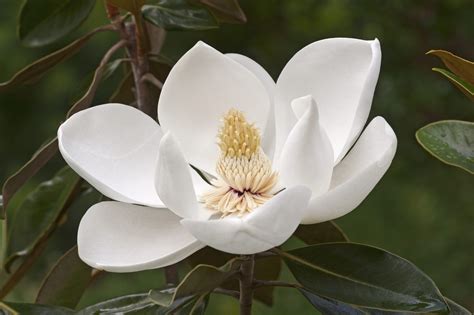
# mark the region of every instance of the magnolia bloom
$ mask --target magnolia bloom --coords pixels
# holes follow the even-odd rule
[[[94,268],[122,272],[156,268],[176,263],[206,245],[234,254],[253,254],[280,245],[291,236],[300,223],[309,224],[335,219],[348,213],[361,203],[387,170],[395,154],[397,140],[393,130],[382,117],[375,117],[363,131],[369,113],[380,67],[381,55],[379,42],[344,38],[333,38],[312,43],[301,50],[288,62],[275,83],[265,70],[253,60],[239,54],[223,54],[200,41],[182,57],[173,68],[163,87],[158,107],[160,125],[143,113],[129,106],[114,104],[101,105],[76,113],[58,129],[60,151],[69,165],[100,192],[115,201],[101,202],[91,207],[81,221],[78,233],[79,256]]]

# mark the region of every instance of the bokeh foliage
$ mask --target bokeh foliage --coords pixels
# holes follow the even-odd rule
[[[304,45],[321,38],[345,36],[369,39],[378,38],[382,46],[382,68],[371,114],[384,116],[396,132],[399,140],[398,152],[388,173],[363,204],[354,212],[338,221],[352,240],[383,247],[412,261],[433,278],[445,295],[474,310],[473,231],[474,205],[472,177],[460,170],[446,167],[430,157],[416,143],[414,134],[417,129],[430,122],[448,117],[461,120],[472,120],[474,109],[468,99],[430,69],[441,64],[437,58],[424,55],[428,50],[441,48],[473,60],[474,20],[472,16],[472,0],[434,1],[346,1],[279,1],[275,0],[257,1],[246,0],[241,2],[248,19],[246,25],[226,25],[216,30],[188,33],[169,32],[163,54],[175,60],[198,40],[203,40],[224,52],[238,52],[251,56],[269,70],[275,79],[287,60]],[[113,35],[99,34],[76,57],[59,66],[34,86],[26,86],[0,94],[0,144],[1,180],[21,166],[44,140],[54,136],[58,125],[67,110],[83,91],[101,55],[115,39]],[[16,15],[20,2],[1,0],[2,7],[0,14],[0,81],[6,81],[16,70],[92,28],[105,22],[102,5],[99,1],[91,16],[77,31],[55,44],[33,50],[23,48],[15,37]],[[154,283],[162,283],[161,274],[148,271],[132,275],[107,275],[99,279],[90,292],[80,301],[83,305],[120,294],[146,291]],[[36,295],[34,289],[60,254],[59,250],[43,257],[35,272],[21,283],[11,296],[9,300],[24,300]],[[276,314],[303,313],[310,309],[309,303],[296,292],[278,288],[275,307],[271,311]],[[64,251],[74,245],[77,226],[71,220],[57,234],[52,242]],[[234,313],[238,306],[229,298],[213,297],[214,301],[210,303],[209,314]],[[112,78],[97,95],[95,103],[105,102],[116,84]],[[254,314],[269,313],[268,308],[258,304]],[[84,209],[77,205],[78,210],[73,214],[79,218]],[[46,170],[37,179],[50,174]]]

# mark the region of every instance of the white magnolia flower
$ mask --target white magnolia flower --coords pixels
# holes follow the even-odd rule
[[[381,58],[379,42],[342,38],[320,40],[303,48],[285,66],[276,84],[262,67],[247,57],[236,54],[222,54],[201,41],[188,51],[174,66],[163,87],[158,107],[160,124],[132,107],[118,104],[105,104],[76,113],[59,128],[58,136],[61,153],[70,166],[104,195],[117,201],[101,202],[91,207],[82,219],[78,233],[79,256],[87,263],[96,268],[120,272],[156,268],[176,263],[206,245],[231,253],[246,254],[260,252],[281,244],[289,238],[300,223],[308,224],[332,220],[348,213],[360,204],[387,170],[394,156],[397,142],[394,132],[383,118],[375,117],[361,134],[369,113],[379,71]],[[195,169],[203,170],[202,178]]]

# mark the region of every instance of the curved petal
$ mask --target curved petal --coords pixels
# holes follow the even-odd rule
[[[243,55],[233,53],[229,53],[225,55],[236,61],[245,67],[253,73],[262,83],[266,89],[272,104],[269,111],[266,125],[265,130],[262,130],[262,148],[265,153],[270,160],[272,160],[274,155],[276,139],[275,119],[275,115],[273,102],[276,86],[275,82],[265,69],[260,65],[256,62],[250,58]]]
[[[203,212],[198,205],[197,198],[191,173],[194,172],[185,160],[178,143],[173,138],[169,132],[163,136],[159,146],[159,153],[156,174],[155,184],[156,190],[161,199],[167,207],[177,215],[183,218],[204,219],[208,218],[209,214]]]
[[[106,196],[112,199],[124,202],[141,204],[156,207],[162,207],[163,205],[155,191],[153,170],[156,166],[159,142],[162,137],[162,133],[158,124],[148,116],[140,111],[129,106],[120,104],[104,104],[81,111],[75,114],[60,126],[58,130],[58,140],[60,152],[70,167],[99,191]]]
[[[290,187],[296,185],[304,185],[312,190],[314,196],[320,195],[328,190],[332,175],[334,158],[331,144],[325,131],[320,124],[319,119],[318,109],[316,104],[312,97],[309,95],[294,100],[292,104],[295,109],[296,115],[299,116],[298,112],[305,108],[306,110],[288,136],[287,140],[282,150],[279,163],[279,171],[281,183],[286,187]]]
[[[282,146],[295,121],[291,115],[290,103],[293,99],[310,94],[317,101],[321,117],[321,124],[327,132],[333,146],[335,162],[339,162],[353,143],[365,124],[368,116],[380,68],[381,56],[380,46],[378,40],[369,41],[347,38],[332,38],[315,42],[305,47],[295,54],[287,64],[278,78],[276,95],[277,141],[277,155]]]
[[[270,102],[266,89],[257,77],[243,66],[204,43],[199,42],[178,61],[171,71],[164,84],[160,97],[158,109],[161,126],[166,131],[171,131],[173,135],[182,146],[184,155],[189,163],[214,175],[219,150],[216,144],[216,137],[223,115],[231,108],[235,108],[244,112],[248,120],[256,125],[261,130],[265,130]]]
[[[78,248],[80,258],[89,265],[97,269],[115,272],[131,272],[167,266],[178,262],[205,246],[197,240],[179,223],[180,218],[167,209],[150,208],[117,202],[102,202],[91,207],[82,218],[78,232]]]
[[[304,224],[310,224],[322,222],[335,219],[348,213],[357,207],[366,197],[379,181],[387,170],[391,163],[396,152],[397,140],[396,136],[389,124],[381,117],[376,117],[369,124],[353,148],[340,164],[335,167],[330,189],[326,194],[312,199],[309,204],[302,222]]]
[[[207,245],[222,251],[234,254],[252,254],[264,251],[276,246],[280,245],[290,237],[299,225],[303,213],[311,194],[308,188],[301,186],[295,186],[287,189],[278,194],[262,206],[256,209],[251,213],[242,218],[234,217],[228,217],[220,219],[208,220],[194,220],[184,219],[181,222],[194,236]]]
[[[264,86],[271,100],[273,99],[275,93],[276,85],[273,79],[263,67],[252,59],[246,56],[240,54],[232,53],[225,54],[226,55],[246,68],[254,74],[261,82]]]

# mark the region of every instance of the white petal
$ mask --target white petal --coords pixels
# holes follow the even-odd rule
[[[272,160],[274,155],[276,140],[275,115],[273,102],[276,86],[275,82],[265,69],[260,65],[256,62],[250,58],[243,55],[231,53],[225,55],[236,61],[245,67],[253,73],[262,82],[266,89],[272,104],[268,114],[268,117],[265,130],[262,130],[262,148],[265,153],[270,160]]]
[[[289,135],[281,153],[279,165],[280,182],[286,187],[290,187],[296,185],[304,185],[311,189],[314,197],[320,195],[328,190],[332,175],[334,158],[331,144],[325,131],[320,122],[317,105],[310,95],[293,100],[292,104],[296,112],[304,108],[306,109],[305,113],[301,116]]]
[[[229,109],[234,108],[242,111],[250,122],[255,123],[261,130],[265,130],[270,101],[265,88],[258,78],[246,68],[206,44],[199,42],[178,61],[171,71],[164,84],[160,97],[158,109],[160,122],[164,131],[171,131],[173,135],[181,145],[186,159],[189,163],[211,174],[215,174],[215,167],[218,156],[218,147],[216,143],[216,136],[223,116]]]
[[[275,105],[271,104],[268,116],[266,127],[264,131],[263,130],[261,145],[262,149],[269,159],[273,161],[274,157],[276,144],[276,134],[275,115],[275,111],[274,106]]]
[[[97,106],[78,112],[61,125],[58,131],[58,139],[60,152],[71,168],[103,194],[109,198],[128,203],[135,203],[157,207],[163,206],[154,188],[154,176],[153,171],[156,166],[158,147],[162,134],[159,125],[152,119],[140,111],[129,106],[118,104],[107,104]]]
[[[366,197],[379,181],[387,170],[391,163],[396,152],[397,140],[396,136],[389,124],[381,117],[376,117],[369,124],[353,148],[343,160],[334,170],[330,189],[326,194],[312,199],[309,204],[302,222],[304,224],[310,224],[322,222],[334,219],[342,216],[348,213],[357,207]]]
[[[301,218],[311,194],[310,190],[302,186],[295,186],[287,189],[278,194],[262,206],[242,218],[232,217],[210,220],[190,220],[186,219],[181,221],[184,226],[198,239],[209,246],[222,251],[235,254],[252,254],[264,251],[280,245],[290,237],[299,225]]]
[[[273,79],[263,67],[252,59],[246,56],[240,54],[232,53],[225,54],[226,55],[246,68],[252,72],[262,83],[266,89],[270,99],[273,99],[275,92],[276,85]]]
[[[165,134],[160,142],[155,184],[157,193],[166,206],[177,215],[183,218],[206,218],[209,216],[202,212],[198,205],[197,198],[190,172],[194,172],[184,158],[179,145],[169,132]]]
[[[178,262],[205,246],[197,240],[179,223],[180,218],[167,209],[150,208],[117,202],[102,202],[91,207],[82,218],[78,232],[78,248],[80,258],[89,265],[97,269],[115,272],[130,272],[164,267]]]
[[[380,68],[381,56],[380,46],[378,40],[369,41],[347,38],[332,38],[315,42],[301,49],[287,64],[278,78],[276,95],[277,139],[277,155],[281,148],[287,135],[295,122],[291,114],[290,104],[293,99],[310,94],[317,101],[321,117],[321,124],[327,132],[333,146],[335,162],[339,162],[353,143],[365,124],[369,113]]]

